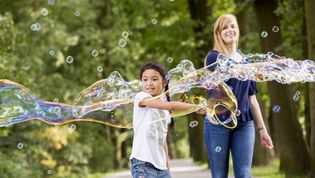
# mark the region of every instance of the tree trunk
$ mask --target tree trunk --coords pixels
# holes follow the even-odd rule
[[[210,29],[208,34],[203,33],[206,23],[210,23],[206,19],[212,14],[211,11],[211,7],[208,6],[208,0],[188,0],[189,8],[191,19],[195,21],[197,23],[194,27],[194,34],[195,40],[198,44],[199,41],[204,41],[203,45],[199,46],[197,46],[197,49],[198,57],[201,57],[201,59],[204,59],[206,55],[206,52],[210,50],[212,45],[212,34]],[[203,65],[204,60],[199,60],[198,63]]]
[[[252,4],[253,3],[243,0],[234,0],[235,4],[236,4],[237,10],[236,15],[240,31],[240,36],[245,36],[247,35],[249,31],[248,26],[249,23],[248,14],[249,9]],[[274,155],[273,151],[268,150],[262,147],[257,132],[256,135],[253,159],[253,166],[266,165],[273,159]],[[267,114],[264,113],[265,109],[265,103],[258,97],[257,96],[259,104],[261,108],[264,121],[267,127],[269,129],[268,125]],[[245,47],[241,46],[240,46],[241,49]]]
[[[309,169],[309,156],[305,141],[304,141],[301,127],[297,119],[296,109],[291,100],[292,92],[290,86],[284,85],[274,82],[268,82],[268,88],[270,95],[271,107],[278,104],[281,108],[280,112],[276,113],[272,112],[274,120],[273,120],[276,139],[278,142],[277,146],[279,146],[280,164],[281,168],[287,176],[298,175],[303,175],[307,173]],[[278,17],[274,13],[277,7],[277,0],[256,0],[254,3],[254,7],[259,25],[259,31],[266,31],[269,33],[267,38],[261,38],[261,45],[263,52],[271,51],[276,48],[282,43],[281,36],[281,31],[274,33],[271,30],[274,25],[279,26],[280,22]]]
[[[197,47],[197,55],[198,53],[197,59],[194,63],[196,68],[203,67],[205,57],[207,53],[210,49],[210,44],[212,44],[212,36],[210,31],[206,34],[203,33],[205,25],[207,23],[207,18],[211,13],[211,8],[207,6],[209,1],[205,0],[188,0],[189,8],[191,19],[197,22],[194,28],[194,37],[197,45],[199,41],[204,41],[203,45]],[[191,128],[189,126],[189,136],[190,154],[196,162],[197,161],[207,162],[207,156],[203,136],[203,118],[196,114],[192,114],[188,116],[191,121],[195,120],[199,123],[197,127]],[[210,35],[210,40],[209,38]]]
[[[131,139],[129,134],[130,132],[129,130],[125,129],[121,129],[121,134],[126,134],[126,136],[121,143],[121,157],[123,161],[120,162],[122,162],[121,166],[124,168],[127,168],[128,166],[130,154],[129,156],[128,152],[128,146],[129,148],[131,144],[130,143],[130,139]]]
[[[315,58],[315,23],[314,12],[313,12],[315,5],[315,0],[305,0],[305,13],[307,32],[308,50],[308,54],[309,58],[314,60]],[[312,177],[315,177],[315,125],[315,96],[314,98],[315,92],[315,85],[314,83],[310,83],[309,88],[309,101],[310,121],[310,145],[311,173]]]
[[[309,105],[310,107],[309,96],[310,98],[309,91],[309,83],[305,83],[304,88],[304,92],[303,92],[305,100],[304,105],[305,124],[306,138],[306,142],[309,149],[310,147],[310,140],[311,128],[310,123],[311,125],[310,114],[310,110]],[[308,57],[308,46],[306,26],[306,20],[305,15],[303,21],[301,44],[302,44],[303,59],[309,58]],[[305,4],[303,0],[302,2],[303,7],[305,7]]]
[[[203,118],[197,114],[195,113],[193,113],[189,115],[189,123],[192,121],[197,121],[198,123],[199,124],[195,127],[190,127],[188,123],[189,136],[190,150],[190,154],[192,157],[194,161],[208,162],[206,148],[205,150],[205,145],[203,135],[203,131],[204,125]]]
[[[240,31],[240,36],[244,36],[249,33],[248,22],[248,10],[250,5],[251,7],[251,3],[250,1],[242,0],[234,0],[234,3],[235,1],[237,11],[235,15],[236,15]]]
[[[118,142],[118,135],[119,137],[118,129],[113,127],[109,127],[110,132],[111,144],[112,144],[114,149],[113,154],[114,154],[113,157],[113,168],[115,169],[119,169],[120,167],[121,152]]]
[[[173,135],[172,131],[169,130],[167,136],[168,151],[170,159],[175,159],[177,158],[176,153],[175,147],[173,139]]]

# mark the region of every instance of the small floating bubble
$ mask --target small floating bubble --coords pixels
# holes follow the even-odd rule
[[[55,4],[55,0],[48,0],[48,4],[50,5],[54,5]]]
[[[78,17],[80,16],[80,11],[77,11],[73,14]]]
[[[46,16],[48,15],[48,10],[46,8],[42,8],[41,11],[41,15]]]
[[[31,25],[31,30],[34,31],[40,31],[41,29],[41,25],[39,23],[35,23]]]
[[[219,152],[223,149],[219,146],[216,146],[215,151],[215,152]]]
[[[47,170],[47,174],[49,175],[52,174],[52,170]]]
[[[153,25],[156,25],[158,22],[158,20],[156,19],[152,19],[151,21]]]
[[[41,25],[38,23],[36,23],[36,28],[37,26],[36,31],[40,31],[41,29]]]
[[[97,57],[98,55],[98,51],[96,50],[92,50],[91,54],[93,57]]]
[[[71,133],[73,133],[76,129],[76,125],[75,124],[71,124],[69,128],[68,127],[68,132]]]
[[[126,31],[125,30],[122,34],[122,37],[126,39],[127,38],[129,37],[129,33]]]
[[[300,96],[300,91],[296,91],[292,99],[297,102],[298,100],[299,102]]]
[[[198,124],[198,122],[196,121],[191,121],[189,125],[191,128],[196,127]]]
[[[23,149],[24,145],[23,143],[18,143],[17,146],[18,149]]]
[[[102,72],[103,71],[103,67],[102,66],[98,66],[97,69],[98,72]]]
[[[126,40],[124,39],[119,39],[118,44],[121,48],[124,48],[127,44]]]
[[[67,56],[66,58],[66,62],[69,64],[73,63],[74,59],[72,56]]]
[[[55,52],[52,48],[49,52],[50,57],[51,56],[54,56]]]
[[[241,112],[241,111],[237,109],[235,116],[236,114],[236,116],[240,116]]]
[[[273,26],[272,29],[272,31],[276,33],[277,32],[279,31],[279,27],[277,26]]]
[[[173,62],[173,58],[172,57],[168,57],[167,60],[168,63],[172,63]]]
[[[276,113],[280,112],[281,108],[279,105],[274,105],[273,107],[273,111]]]
[[[261,37],[266,38],[268,36],[268,32],[264,31],[261,32]]]

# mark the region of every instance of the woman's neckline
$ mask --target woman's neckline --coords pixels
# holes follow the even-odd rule
[[[226,56],[230,59],[234,61],[236,63],[242,63],[244,58],[244,54],[238,49],[236,49],[237,55],[238,53],[241,57],[240,60],[236,60],[233,58],[229,56],[227,56],[227,55],[222,53],[218,51],[213,49],[212,51],[217,52],[215,53],[219,53]]]

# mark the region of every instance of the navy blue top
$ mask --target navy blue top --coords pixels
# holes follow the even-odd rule
[[[237,100],[238,104],[238,108],[241,112],[241,114],[236,118],[240,121],[249,121],[253,120],[253,116],[251,110],[249,100],[249,96],[254,95],[259,92],[258,91],[256,84],[256,82],[249,80],[243,81],[233,78],[232,78],[225,82],[231,89]],[[206,61],[206,65],[209,65],[215,62],[219,53],[218,51],[212,50],[207,54]],[[211,97],[211,90],[209,90],[208,95],[208,97]],[[214,70],[216,66],[215,64],[214,66],[209,69],[210,70]]]

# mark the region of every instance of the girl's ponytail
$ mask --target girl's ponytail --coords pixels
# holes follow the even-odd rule
[[[171,118],[171,121],[169,125],[169,129],[172,131],[174,131],[175,127],[175,123],[173,118]],[[170,101],[170,97],[169,92],[166,92],[166,95],[167,101],[171,102]],[[169,89],[168,85],[168,81],[167,81],[165,86],[165,90],[163,91],[168,91],[168,87]]]

